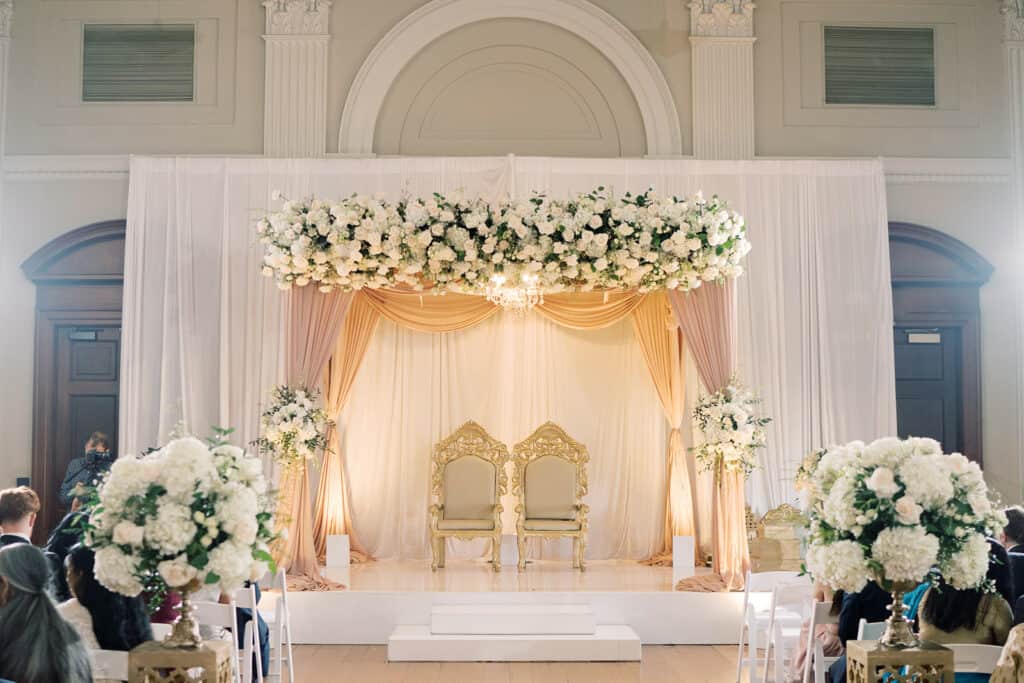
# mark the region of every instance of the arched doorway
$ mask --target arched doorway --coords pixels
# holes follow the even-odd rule
[[[893,296],[897,407],[899,436],[929,436],[941,442],[946,452],[961,452],[980,463],[982,459],[981,403],[980,322],[979,290],[990,278],[993,268],[981,255],[963,243],[937,230],[909,223],[891,222],[889,226],[890,259]]]
[[[42,509],[36,534],[44,534],[55,526],[66,511],[57,494],[70,459],[81,452],[85,442],[92,431],[105,431],[116,441],[111,445],[116,450],[125,227],[124,219],[86,225],[60,236],[38,250],[21,266],[26,276],[36,284],[36,312],[33,425],[32,484],[41,499]]]

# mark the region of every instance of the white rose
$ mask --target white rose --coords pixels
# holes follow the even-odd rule
[[[895,480],[895,476],[893,471],[886,467],[878,467],[872,473],[865,483],[868,488],[873,491],[880,498],[888,499],[897,493],[899,488]]]
[[[161,577],[167,585],[172,588],[180,587],[185,585],[192,581],[197,576],[198,572],[196,568],[189,564],[185,555],[180,555],[173,560],[163,561],[157,564],[157,569]]]
[[[920,518],[923,508],[915,502],[913,498],[909,496],[903,496],[896,501],[894,508],[897,515],[897,519],[901,524],[912,525],[920,524]]]

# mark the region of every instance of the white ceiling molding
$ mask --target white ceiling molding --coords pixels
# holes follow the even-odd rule
[[[457,28],[480,21],[505,18],[526,19],[552,24],[570,32],[589,42],[613,64],[633,91],[644,123],[648,156],[674,156],[682,153],[682,135],[675,103],[663,74],[651,55],[630,30],[608,13],[585,0],[433,0],[405,17],[378,42],[360,68],[349,91],[342,114],[339,136],[339,153],[372,155],[377,118],[388,91],[401,70],[428,44]]]

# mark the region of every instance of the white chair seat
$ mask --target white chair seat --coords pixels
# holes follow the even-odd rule
[[[444,519],[438,521],[437,528],[440,530],[491,530],[495,527],[493,519]]]
[[[580,523],[574,520],[533,519],[526,519],[523,525],[526,530],[535,531],[580,531]]]

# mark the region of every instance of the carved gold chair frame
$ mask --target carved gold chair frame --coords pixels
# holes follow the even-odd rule
[[[494,571],[500,571],[501,564],[500,555],[502,529],[501,524],[502,505],[501,498],[507,491],[508,479],[505,466],[510,456],[506,445],[490,436],[482,426],[473,421],[468,421],[434,447],[432,457],[431,493],[434,501],[429,510],[433,570],[445,566],[446,544],[447,539],[453,537],[464,540],[479,538],[491,538],[492,563]],[[477,529],[439,528],[445,517],[446,494],[445,473],[447,465],[463,457],[476,457],[494,465],[494,497],[491,515],[493,526],[487,529]]]
[[[590,507],[581,501],[588,491],[587,464],[590,458],[586,447],[573,439],[558,425],[549,421],[537,429],[526,439],[516,444],[513,449],[513,494],[519,498],[516,508],[517,519],[518,569],[524,569],[526,562],[526,542],[528,537],[533,536],[545,539],[568,537],[573,538],[573,567],[585,571],[584,554],[588,524],[587,515]],[[526,502],[526,470],[531,463],[545,456],[554,456],[565,460],[574,465],[576,469],[573,509],[572,528],[540,530],[526,528],[528,521]]]

